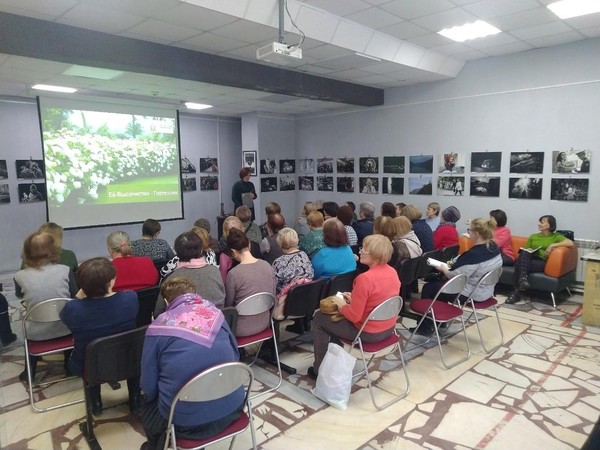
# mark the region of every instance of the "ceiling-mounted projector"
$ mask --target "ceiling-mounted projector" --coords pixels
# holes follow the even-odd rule
[[[286,44],[277,42],[273,42],[256,50],[256,59],[282,65],[288,65],[297,64],[298,60],[302,60],[302,50],[294,46],[290,46]]]

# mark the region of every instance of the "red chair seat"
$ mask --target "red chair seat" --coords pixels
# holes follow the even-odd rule
[[[49,352],[56,352],[62,350],[67,350],[73,347],[74,343],[72,335],[68,335],[66,336],[49,340],[41,341],[28,340],[27,342],[29,354],[36,356],[42,355]]]
[[[362,342],[363,350],[368,353],[376,353],[388,347],[391,347],[399,342],[399,338],[396,334],[392,334],[380,342],[370,343]],[[353,341],[349,341],[342,339],[341,340],[344,344],[351,345]],[[358,349],[358,344],[354,346]]]
[[[448,303],[441,301],[435,301],[428,299],[416,299],[411,301],[410,308],[417,313],[424,314],[428,309],[432,301],[434,302],[432,309],[435,316],[435,320],[441,322],[449,321],[462,315],[462,311],[460,308]]]
[[[492,297],[482,302],[479,302],[475,301],[472,303],[468,303],[467,306],[470,306],[474,304],[475,309],[487,309],[494,306],[498,303],[496,299]]]
[[[249,418],[246,413],[242,413],[238,419],[236,420],[220,433],[208,438],[198,440],[181,438],[177,438],[177,447],[189,449],[203,447],[221,439],[225,437],[228,437],[234,434],[240,433],[248,427],[249,423]]]
[[[273,337],[272,329],[269,327],[264,330],[260,332],[253,335],[242,337],[236,337],[238,347],[243,347],[250,344],[255,343],[269,339]]]

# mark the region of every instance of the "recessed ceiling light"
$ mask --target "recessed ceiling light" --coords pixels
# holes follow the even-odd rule
[[[437,32],[439,34],[458,42],[464,42],[464,41],[496,34],[500,33],[501,30],[484,21],[479,20],[475,22],[449,28]]]
[[[547,6],[552,12],[562,19],[566,19],[600,12],[600,1],[596,0],[563,0],[547,5]]]
[[[203,104],[199,103],[189,102],[184,102],[184,106],[189,109],[197,110],[201,110],[210,108],[214,107],[211,105]]]
[[[77,92],[77,89],[73,88],[58,86],[40,84],[32,85],[32,89],[50,91],[55,92],[68,93],[72,93]]]
[[[94,79],[107,80],[111,80],[121,76],[126,72],[116,70],[93,67],[87,66],[73,65],[66,70],[63,74],[71,76],[75,76],[89,78]]]

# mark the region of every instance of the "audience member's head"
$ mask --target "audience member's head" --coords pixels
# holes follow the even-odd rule
[[[240,230],[236,229],[232,229],[229,234],[227,241],[227,245],[230,250],[234,250],[237,252],[241,252],[247,250],[249,251],[250,242],[244,232]]]
[[[130,241],[129,237],[127,233],[122,231],[116,231],[109,234],[107,238],[107,246],[113,257],[115,253],[123,257],[131,255],[131,250]]]
[[[442,221],[446,223],[455,223],[459,221],[461,217],[460,211],[454,206],[449,206],[442,211],[441,214]]]
[[[347,201],[346,204],[347,205],[352,209],[353,213],[356,211],[356,207],[355,203],[351,201]]]
[[[286,227],[279,231],[276,239],[281,249],[285,253],[289,253],[293,251],[297,250],[299,242],[298,234],[293,228]]]
[[[243,231],[244,229],[243,225],[239,218],[235,216],[229,216],[224,220],[223,225],[222,235],[224,240],[227,240],[227,238],[230,232],[230,230],[235,228]]]
[[[488,242],[493,239],[493,229],[495,228],[496,224],[495,220],[492,218],[488,220],[480,218],[478,218],[471,221],[470,227],[471,237],[473,233],[477,233],[483,240]]]
[[[201,239],[195,232],[189,231],[181,234],[175,239],[174,248],[180,262],[188,262],[193,259],[197,259],[201,257],[203,252],[203,244]]]
[[[210,223],[208,219],[204,218],[199,218],[194,222],[194,226],[196,226],[205,229],[210,236],[211,228]]]
[[[25,239],[22,252],[22,258],[26,267],[39,268],[45,265],[57,263],[59,259],[59,249],[56,245],[54,238],[50,233],[42,232],[37,232],[30,235]]]
[[[374,222],[373,234],[378,234],[382,235],[386,237],[391,241],[396,235],[393,223],[393,219],[388,216],[383,215],[376,218]]]
[[[340,247],[348,244],[349,241],[347,232],[344,226],[341,221],[336,218],[330,218],[325,221],[323,225],[323,240],[325,245],[331,247]]]
[[[86,296],[90,298],[100,298],[105,296],[111,291],[112,287],[111,283],[116,279],[116,269],[112,263],[106,258],[102,257],[96,257],[83,262],[78,268],[76,276],[78,286],[82,289]]]
[[[402,202],[398,202],[400,203],[396,203],[396,217],[400,216],[402,213],[403,208],[407,205],[406,204]]]
[[[400,216],[393,219],[394,227],[395,227],[396,235],[400,237],[404,236],[412,230],[412,223],[406,216]]]
[[[381,215],[383,216],[387,216],[392,218],[396,217],[396,205],[390,202],[383,202],[381,206]]]
[[[375,208],[372,202],[361,202],[359,208],[359,214],[360,218],[373,221],[372,220],[374,219]]]
[[[539,218],[540,222],[544,220],[545,218],[548,223],[549,227],[549,228],[551,232],[555,232],[557,227],[556,218],[552,215],[544,215]]]
[[[285,220],[283,216],[279,213],[274,213],[270,215],[269,214],[267,222],[268,228],[271,232],[272,234],[276,234],[282,229],[285,227]]]
[[[152,219],[146,219],[142,226],[142,235],[146,237],[155,237],[161,232],[161,226],[158,220]]]
[[[58,248],[62,248],[63,232],[63,227],[53,222],[47,222],[42,224],[38,230],[38,232],[43,232],[51,234],[54,238],[55,244]]]
[[[335,202],[328,201],[323,203],[323,208],[322,206],[324,216],[327,221],[328,218],[337,217],[339,206],[336,202]]]
[[[248,207],[244,205],[239,207],[238,207],[235,212],[236,217],[238,217],[242,223],[247,223],[251,221],[252,217],[252,212],[249,207]]]
[[[279,204],[275,202],[270,202],[265,205],[265,213],[267,217],[272,214],[277,213],[281,213],[281,208]]]
[[[318,229],[323,227],[324,219],[324,217],[322,213],[318,211],[312,211],[307,217],[307,222],[310,228],[313,229]]]
[[[247,167],[245,167],[241,169],[239,173],[239,177],[242,181],[243,180],[251,175],[251,169]],[[247,181],[246,179],[245,181]]]
[[[415,206],[413,205],[406,205],[402,210],[402,215],[408,218],[411,222],[415,222],[417,220],[421,219],[422,215],[421,211]]]
[[[350,206],[346,205],[342,205],[338,210],[337,217],[343,224],[348,226],[352,224],[353,216],[353,212]]]
[[[432,202],[428,204],[426,213],[427,217],[431,218],[436,217],[440,214],[440,210],[441,208],[439,203],[437,202]]]
[[[202,228],[197,226],[194,226],[189,230],[194,233],[201,239],[202,243],[202,247],[205,252],[209,247],[210,241],[210,237],[208,233],[205,229]]]
[[[490,217],[494,219],[498,227],[502,227],[506,226],[507,222],[507,217],[506,213],[502,210],[498,209],[496,209],[489,212]]]
[[[317,207],[316,203],[307,201],[304,205],[301,212],[301,216],[303,217],[307,217],[312,211],[316,211]]]
[[[374,234],[364,238],[363,243],[362,252],[368,253],[372,261],[376,264],[387,264],[391,259],[393,252],[393,248],[390,240],[385,237],[384,235]]]
[[[178,297],[185,294],[190,293],[196,293],[196,288],[192,281],[187,278],[183,277],[170,277],[161,284],[160,292],[163,298],[167,303],[169,303],[174,300]]]

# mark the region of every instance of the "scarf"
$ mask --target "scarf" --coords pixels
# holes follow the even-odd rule
[[[208,348],[211,348],[224,321],[224,317],[221,311],[211,302],[203,299],[196,293],[189,293],[180,296],[173,300],[167,307],[166,311],[162,314],[148,327],[146,335],[155,336],[167,336],[180,338],[190,341]]]
[[[178,261],[177,268],[189,268],[193,269],[205,267],[207,264],[205,257],[199,257],[201,258],[197,258],[191,259],[192,260],[186,262]]]

